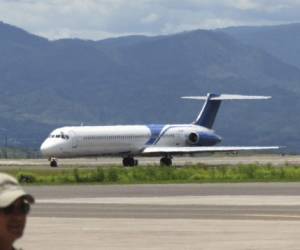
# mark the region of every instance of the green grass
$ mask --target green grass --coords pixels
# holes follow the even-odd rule
[[[130,168],[126,168],[119,166],[88,168],[53,169],[37,170],[30,169],[26,170],[18,169],[4,171],[15,176],[22,184],[66,184],[87,183],[110,184],[167,183],[222,183],[226,182],[230,183],[239,182],[291,182],[300,181],[300,166],[292,166],[288,165],[279,167],[275,167],[270,165],[260,165],[250,164],[252,165],[226,166],[217,166],[195,165],[184,167],[171,167],[149,166]]]

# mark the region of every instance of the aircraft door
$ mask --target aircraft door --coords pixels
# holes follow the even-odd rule
[[[71,131],[69,132],[71,141],[72,149],[76,149],[78,146],[78,137],[77,137],[75,132],[73,131]]]

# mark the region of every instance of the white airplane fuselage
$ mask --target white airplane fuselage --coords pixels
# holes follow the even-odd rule
[[[176,154],[190,154],[204,152],[228,152],[258,150],[267,150],[278,149],[278,146],[214,146],[221,141],[221,137],[216,134],[212,128],[220,105],[223,100],[253,100],[270,99],[270,96],[256,96],[234,95],[222,94],[220,95],[207,93],[207,96],[192,96],[184,97],[185,99],[206,100],[197,118],[190,124],[177,124],[163,125],[159,124],[141,125],[90,126],[63,127],[54,130],[45,141],[41,144],[41,153],[50,159],[50,166],[54,167],[58,166],[56,158],[114,155],[119,155],[123,157],[123,166],[133,166],[138,165],[138,161],[133,158],[137,155],[158,155],[162,156],[160,164],[170,166],[172,163],[172,156]]]
[[[104,126],[88,126],[64,127],[56,129],[50,133],[49,137],[45,140],[41,146],[41,151],[44,156],[49,157],[60,157],[58,158],[93,156],[113,155],[130,156],[139,155],[143,149],[149,146],[168,147],[203,146],[211,146],[220,142],[221,138],[215,134],[213,130],[200,126],[192,124],[162,125],[153,124],[151,125],[126,125]]]

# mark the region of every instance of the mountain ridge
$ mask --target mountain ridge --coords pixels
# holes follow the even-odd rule
[[[241,145],[277,144],[288,145],[291,151],[300,150],[297,141],[300,139],[296,133],[300,118],[294,115],[300,107],[300,103],[297,99],[300,93],[300,71],[296,66],[282,61],[276,56],[252,44],[245,45],[243,41],[223,31],[196,30],[172,35],[151,37],[143,36],[131,36],[97,41],[74,39],[63,39],[52,41],[42,38],[39,46],[34,46],[34,42],[27,44],[16,36],[12,36],[14,46],[22,46],[25,53],[9,49],[11,44],[0,43],[0,52],[5,51],[0,58],[0,86],[2,90],[0,101],[0,119],[10,121],[0,124],[0,141],[7,134],[20,145],[38,146],[27,141],[18,141],[18,137],[31,138],[33,133],[26,124],[24,131],[15,131],[7,124],[14,122],[19,124],[18,130],[24,124],[36,123],[34,137],[39,139],[46,136],[45,130],[64,125],[97,124],[185,123],[193,121],[201,109],[203,103],[182,101],[179,97],[185,95],[204,95],[208,92],[240,94],[273,95],[271,102],[224,103],[218,115],[215,128],[224,138],[224,144]],[[0,37],[10,36],[2,31],[0,23]],[[38,37],[33,35],[31,39],[39,41]],[[19,32],[18,28],[14,31]]]

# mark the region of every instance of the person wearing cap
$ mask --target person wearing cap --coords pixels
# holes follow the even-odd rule
[[[24,190],[19,184],[16,179],[9,175],[8,174],[0,173],[0,250],[13,250],[15,249],[13,245],[16,240],[22,236],[25,227],[26,221],[26,217],[30,210],[30,205],[34,203],[34,197],[24,191]]]

